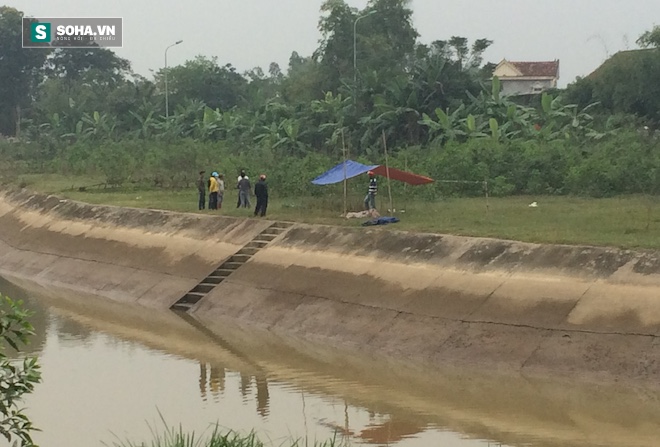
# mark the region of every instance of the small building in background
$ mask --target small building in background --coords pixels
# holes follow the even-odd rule
[[[521,95],[532,95],[539,94],[548,89],[556,88],[559,77],[559,60],[535,62],[514,62],[503,59],[497,66],[493,72],[493,76],[499,78],[501,82],[503,94],[512,96]]]

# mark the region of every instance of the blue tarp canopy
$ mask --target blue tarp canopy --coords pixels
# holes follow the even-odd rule
[[[349,179],[365,173],[378,167],[380,165],[373,165],[369,166],[350,160],[345,161],[346,167],[345,174],[344,171],[344,163],[340,163],[313,180],[312,183],[318,185],[326,185],[341,182],[345,179],[343,178]]]
[[[382,165],[365,165],[348,159],[345,163],[346,167],[344,173],[344,163],[339,164],[314,179],[312,183],[318,185],[327,185],[342,182],[344,178],[349,179],[365,173],[369,171],[373,171],[377,175],[388,177],[392,179],[405,182],[412,185],[420,185],[434,182],[431,178],[393,168],[388,168]]]

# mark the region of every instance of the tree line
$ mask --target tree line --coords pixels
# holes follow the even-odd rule
[[[490,79],[494,65],[483,61],[483,53],[493,42],[485,38],[470,42],[460,35],[422,44],[413,25],[409,0],[370,0],[363,10],[350,7],[342,0],[327,0],[322,4],[319,25],[322,38],[314,54],[304,57],[293,51],[286,70],[271,62],[266,74],[260,67],[241,74],[231,65],[202,55],[167,70],[170,116],[165,117],[164,68],[154,73],[151,80],[131,72],[130,63],[106,49],[20,49],[20,11],[7,7],[0,8],[0,56],[5,61],[0,68],[0,86],[0,133],[18,136],[22,144],[0,151],[26,169],[48,169],[79,173],[100,173],[116,184],[146,176],[155,185],[185,186],[187,176],[169,170],[198,163],[202,157],[242,160],[258,153],[265,159],[314,159],[320,165],[339,161],[343,153],[372,162],[381,162],[383,143],[389,146],[395,161],[407,166],[415,159],[420,173],[456,177],[457,169],[437,169],[428,164],[438,155],[446,163],[454,148],[467,159],[472,148],[498,147],[500,151],[514,152],[523,146],[536,146],[541,153],[562,146],[570,169],[565,172],[560,183],[550,186],[555,166],[541,164],[530,171],[502,169],[504,165],[490,165],[486,171],[478,167],[497,160],[474,159],[463,176],[501,178],[504,192],[529,193],[539,188],[528,188],[529,175],[540,176],[545,192],[607,194],[630,190],[600,179],[596,189],[576,179],[579,172],[588,171],[599,148],[618,140],[649,147],[646,166],[655,170],[656,139],[643,136],[637,129],[654,128],[658,115],[653,74],[660,74],[657,28],[640,37],[639,44],[649,47],[641,61],[644,75],[630,76],[631,64],[620,64],[572,84],[566,91],[554,91],[526,100],[501,96],[498,79]],[[181,146],[211,153],[167,162],[167,148]],[[356,37],[358,66],[354,67],[352,48]],[[644,83],[646,98],[634,97]],[[650,179],[639,191],[655,188]],[[620,162],[608,170],[621,170]]]

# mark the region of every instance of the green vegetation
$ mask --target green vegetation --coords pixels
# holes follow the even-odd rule
[[[106,49],[74,50],[64,48],[36,50],[29,60],[20,57],[20,12],[5,6],[0,12],[0,57],[3,61],[0,82],[0,132],[18,137],[14,142],[0,142],[0,183],[25,184],[38,191],[55,192],[90,202],[196,211],[194,184],[199,170],[224,172],[229,191],[222,214],[239,215],[232,205],[233,178],[244,167],[252,177],[266,172],[273,197],[269,209],[269,217],[326,223],[357,224],[337,218],[343,206],[341,186],[315,187],[309,181],[347,156],[369,164],[382,164],[387,146],[390,166],[433,177],[437,182],[421,187],[394,186],[397,204],[405,203],[406,216],[396,228],[550,242],[583,243],[635,247],[658,247],[657,195],[660,191],[660,139],[655,131],[660,118],[660,53],[657,27],[643,34],[637,43],[646,48],[615,57],[592,76],[567,88],[528,98],[502,96],[498,78],[490,80],[493,64],[484,63],[483,54],[493,42],[483,37],[472,42],[458,35],[427,43],[419,42],[408,0],[369,0],[363,10],[352,8],[343,0],[325,0],[321,7],[319,48],[309,57],[293,51],[286,70],[271,62],[266,74],[260,67],[239,74],[230,63],[200,55],[168,70],[169,108],[166,114],[163,69],[148,79],[131,72],[130,63]],[[349,189],[352,209],[360,209],[365,184],[352,179]],[[381,181],[380,210],[384,210],[385,182]],[[356,37],[357,67],[350,50]],[[56,186],[48,179],[73,179]],[[526,208],[531,200],[541,203],[538,209]],[[20,77],[19,88],[6,88]]]
[[[32,392],[35,385],[41,381],[40,368],[35,357],[26,357],[20,362],[10,360],[2,349],[0,351],[0,434],[10,443],[15,442],[24,447],[30,447],[34,445],[31,438],[30,433],[35,430],[32,423],[19,406],[24,395]],[[23,301],[13,301],[9,298],[0,295],[0,339],[20,354],[20,346],[27,343],[30,336],[34,335],[34,329],[28,321],[31,313],[23,308]]]
[[[470,42],[460,35],[427,43],[419,42],[408,0],[370,0],[362,11],[349,6],[342,0],[327,0],[322,3],[319,27],[322,38],[318,49],[309,58],[292,51],[287,72],[272,62],[266,75],[259,66],[240,75],[231,64],[201,55],[168,70],[169,110],[164,110],[164,70],[158,71],[150,80],[130,72],[130,64],[105,48],[83,51],[64,48],[29,51],[41,58],[28,61],[15,59],[20,47],[20,12],[7,7],[0,8],[0,25],[8,37],[0,53],[16,69],[5,77],[9,87],[13,78],[23,78],[21,72],[31,73],[23,89],[10,88],[1,102],[15,107],[0,119],[0,131],[37,145],[43,156],[51,156],[69,144],[86,142],[93,145],[109,142],[142,141],[175,142],[184,137],[207,142],[227,142],[235,153],[263,148],[275,151],[278,155],[303,156],[310,153],[323,154],[339,160],[344,147],[354,156],[378,157],[383,137],[394,153],[411,146],[428,147],[472,140],[569,140],[574,145],[606,137],[619,127],[617,122],[596,120],[590,113],[591,103],[579,108],[553,92],[531,101],[503,97],[498,79],[490,80],[493,64],[483,64],[483,54],[493,42],[484,38]],[[23,92],[21,98],[10,97],[9,90]],[[349,50],[356,39],[356,60]]]
[[[499,196],[527,194],[540,195],[573,195],[605,197],[621,194],[657,194],[660,189],[660,142],[632,131],[621,131],[615,135],[587,144],[562,140],[548,141],[518,139],[510,141],[488,139],[401,148],[390,155],[390,165],[434,178],[437,182],[426,187],[409,189],[411,196],[430,200],[450,196],[484,196],[483,182],[488,182],[490,195]],[[282,196],[314,195],[320,196],[333,189],[312,187],[310,181],[336,163],[337,159],[328,154],[309,152],[303,155],[288,155],[280,153],[277,148],[261,147],[238,151],[228,141],[204,142],[188,138],[171,142],[145,141],[101,142],[97,143],[79,142],[64,146],[50,154],[44,154],[40,144],[0,143],[0,183],[11,180],[22,173],[45,173],[95,177],[94,183],[115,187],[130,184],[149,188],[176,189],[193,187],[199,169],[223,171],[230,180],[244,167],[251,175],[266,172],[274,190]],[[365,163],[384,163],[384,157],[378,153],[370,157],[357,157]]]
[[[612,123],[630,120],[633,116],[639,128],[643,127],[653,133],[660,123],[660,87],[655,80],[660,76],[660,26],[656,26],[651,30],[644,32],[637,41],[642,49],[622,51],[615,54],[586,78],[579,79],[567,88],[565,99],[581,106],[596,102],[599,106],[593,111]]]
[[[393,183],[393,203],[401,222],[387,228],[402,230],[500,238],[542,243],[586,244],[630,248],[660,248],[660,202],[655,196],[641,195],[595,199],[582,197],[551,196],[477,197],[442,197],[427,199],[423,197],[426,186],[414,187]],[[65,177],[58,175],[27,175],[17,179],[27,187],[90,203],[197,213],[197,198],[195,188],[177,189],[147,188],[137,185],[112,188],[93,186],[97,180],[92,177]],[[314,187],[325,191],[317,195],[284,196],[274,188],[269,205],[267,218],[319,224],[359,226],[365,219],[347,219],[340,217],[343,209],[343,194],[340,186]],[[253,210],[236,209],[237,194],[231,187],[227,192],[222,210],[217,212],[203,211],[207,214],[251,218]],[[362,210],[365,185],[359,179],[349,180],[349,209]],[[382,182],[376,205],[385,213],[388,203],[386,185]],[[527,206],[534,201],[538,201],[538,209]],[[87,186],[83,192],[78,189]],[[417,194],[411,193],[421,188]]]
[[[233,180],[241,168],[253,176],[267,172],[271,190],[268,218],[356,226],[361,222],[339,218],[343,205],[342,185],[315,187],[309,181],[347,156],[365,163],[382,164],[387,146],[391,166],[433,177],[437,182],[419,188],[394,184],[394,205],[401,220],[396,229],[516,239],[533,242],[606,245],[660,249],[660,132],[660,27],[645,32],[637,42],[643,49],[619,53],[588,77],[570,85],[568,89],[525,98],[502,96],[498,78],[491,79],[493,63],[484,63],[483,54],[493,42],[483,37],[472,42],[455,35],[425,43],[418,41],[409,0],[368,0],[363,10],[351,7],[343,0],[324,0],[321,7],[319,48],[309,57],[293,51],[285,70],[271,62],[266,74],[260,66],[241,74],[230,63],[201,55],[167,70],[169,107],[165,109],[165,70],[158,70],[150,80],[131,71],[130,63],[107,49],[45,49],[21,50],[22,12],[4,5],[0,11],[0,184],[14,184],[87,202],[197,212],[195,182],[199,169],[225,173],[228,190],[221,214],[246,217],[252,212],[236,209]],[[16,406],[21,396],[31,391],[40,378],[36,359],[25,359],[19,368],[0,353],[3,378],[0,388],[0,434],[29,446],[32,423]],[[0,337],[15,348],[33,332],[19,303],[1,298],[8,309],[1,317]],[[172,429],[156,439],[152,445],[262,445],[254,436],[214,434],[208,442]],[[350,209],[361,209],[365,184],[358,179],[349,181]],[[378,206],[385,215],[386,187],[382,180]],[[356,39],[356,66],[351,50]]]
[[[162,433],[157,433],[152,430],[154,439],[149,442],[143,442],[137,443],[130,441],[120,441],[112,444],[113,447],[264,447],[266,444],[259,440],[254,433],[244,435],[231,431],[223,433],[216,424],[211,434],[207,436],[184,432],[181,427],[177,428],[168,428]],[[334,439],[323,442],[315,442],[311,444],[314,447],[338,447],[344,444]],[[278,444],[279,447],[299,447],[310,445],[308,441],[291,440],[293,441]]]

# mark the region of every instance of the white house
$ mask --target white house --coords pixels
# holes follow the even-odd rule
[[[521,95],[538,94],[548,89],[557,87],[557,82],[559,78],[559,60],[552,61],[532,62],[514,62],[503,59],[497,66],[493,72],[493,77],[497,76],[500,79],[502,87],[502,93],[509,95]]]

